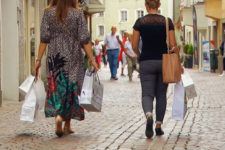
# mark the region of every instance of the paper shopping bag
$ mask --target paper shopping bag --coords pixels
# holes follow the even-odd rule
[[[30,90],[27,94],[25,98],[24,104],[22,105],[22,109],[20,117],[21,122],[22,121],[33,122],[35,117],[36,111],[38,106],[36,101],[36,97],[35,92],[33,84]]]
[[[197,95],[197,94],[194,83],[191,77],[188,72],[185,71],[183,75],[182,73],[182,81],[183,85],[185,88],[186,96],[188,99],[192,99],[198,96]]]
[[[87,110],[87,111],[94,112],[101,112],[102,103],[103,97],[103,85],[101,84],[97,74],[95,73],[93,73],[87,70],[85,76],[82,89],[81,92],[81,94],[79,102],[80,106]]]
[[[24,94],[27,94],[30,90],[35,79],[35,77],[31,75],[30,76],[26,78],[26,79],[19,87],[20,92]]]
[[[187,99],[185,93],[185,89],[181,81],[175,84],[174,93],[174,100],[172,110],[172,118],[175,120],[183,120],[186,114],[187,110]]]
[[[42,78],[38,77],[36,82],[34,84],[34,88],[36,97],[36,101],[38,105],[38,109],[42,112],[44,112],[44,109],[46,97],[46,93],[44,85],[44,82],[40,79]]]

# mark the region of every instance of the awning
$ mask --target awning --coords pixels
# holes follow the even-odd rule
[[[211,18],[214,19],[225,19],[225,0],[206,0],[205,3],[205,14],[206,16]]]

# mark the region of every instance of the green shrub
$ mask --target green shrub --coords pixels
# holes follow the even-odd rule
[[[188,52],[189,45],[188,44],[184,44],[183,49],[183,51],[186,55]]]
[[[192,44],[189,44],[187,52],[187,54],[193,55],[194,53],[194,48]]]

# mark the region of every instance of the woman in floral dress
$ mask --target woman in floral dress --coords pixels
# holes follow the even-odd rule
[[[90,41],[90,37],[88,31],[87,24],[82,11],[75,8],[74,0],[54,0],[57,1],[56,6],[49,7],[45,10],[41,26],[41,42],[35,66],[35,70],[38,70],[41,65],[41,59],[46,48],[46,44],[48,44],[47,68],[48,80],[47,99],[46,97],[45,113],[46,117],[56,117],[56,133],[60,138],[64,134],[74,133],[70,127],[70,123],[71,119],[75,119],[80,121],[84,119],[84,112],[83,108],[79,106],[78,96],[83,82],[85,72],[82,53],[81,49],[81,45],[83,45],[85,51],[88,56],[90,62],[94,67],[97,72],[98,68],[93,56]],[[64,131],[62,128],[62,121],[65,121]]]

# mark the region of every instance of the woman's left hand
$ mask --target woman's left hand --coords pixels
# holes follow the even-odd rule
[[[37,72],[41,66],[41,61],[36,61],[34,69],[32,73],[33,76],[36,76],[37,74]]]

